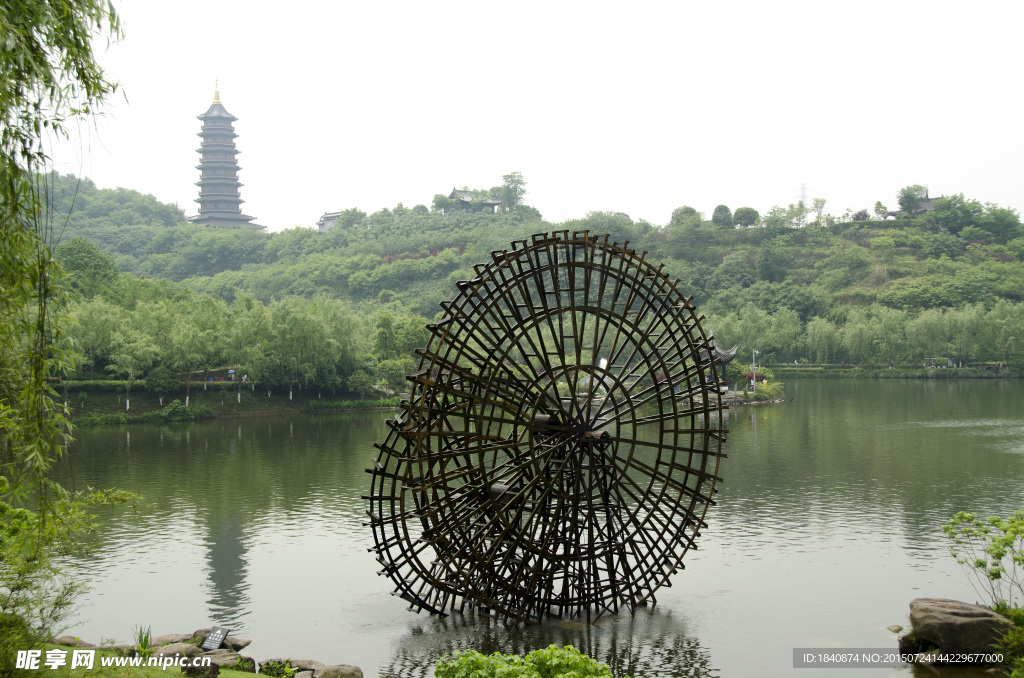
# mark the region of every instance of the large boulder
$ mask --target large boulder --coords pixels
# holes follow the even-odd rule
[[[360,668],[352,665],[328,665],[314,672],[314,678],[363,678],[363,674]]]
[[[994,644],[1004,635],[1015,627],[1011,621],[986,607],[948,599],[932,598],[919,598],[910,602],[910,623],[918,640],[929,641],[946,652],[984,654],[992,652]]]
[[[157,636],[151,639],[151,644],[154,646],[160,646],[168,644],[186,642],[192,639],[193,636],[185,634],[166,634],[164,635]]]

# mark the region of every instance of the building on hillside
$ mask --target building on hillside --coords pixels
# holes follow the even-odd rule
[[[477,212],[486,210],[492,213],[496,212],[503,201],[492,198],[489,194],[466,190],[453,189],[448,198],[458,201],[462,209],[468,211]]]
[[[336,212],[328,212],[323,214],[317,222],[317,228],[320,233],[326,233],[342,215],[341,210]]]
[[[254,217],[242,214],[240,205],[243,201],[240,196],[239,168],[236,157],[238,153],[235,143],[236,134],[233,128],[233,122],[238,119],[228,113],[219,98],[219,88],[215,87],[214,101],[206,112],[197,118],[203,122],[200,133],[201,145],[198,151],[200,155],[200,164],[195,167],[201,171],[200,180],[196,184],[199,188],[199,214],[188,218],[190,222],[205,225],[234,228],[242,227],[265,228],[252,222]]]

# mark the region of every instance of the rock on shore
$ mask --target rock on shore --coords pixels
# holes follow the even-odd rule
[[[910,620],[917,643],[934,645],[945,653],[990,654],[994,652],[994,645],[1001,637],[1014,628],[1013,623],[1005,617],[986,607],[943,598],[919,598],[910,602]],[[904,646],[906,635],[901,640],[901,651]]]

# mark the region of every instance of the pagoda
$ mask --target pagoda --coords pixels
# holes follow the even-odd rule
[[[200,164],[195,167],[201,171],[201,178],[196,184],[200,190],[198,201],[200,207],[199,214],[188,219],[192,223],[231,228],[243,227],[264,228],[252,222],[254,217],[242,214],[240,206],[243,201],[240,196],[239,168],[236,157],[238,153],[234,140],[236,135],[233,129],[233,122],[238,119],[229,114],[219,99],[219,87],[215,86],[214,101],[206,112],[197,118],[203,122],[199,135],[202,141],[198,151],[201,157]]]

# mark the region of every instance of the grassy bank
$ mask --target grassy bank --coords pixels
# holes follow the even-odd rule
[[[808,365],[795,366],[791,365],[768,365],[777,378],[819,378],[838,379],[851,378],[894,379],[973,379],[1024,378],[1024,369],[1018,366],[1004,366],[987,364],[962,368],[930,367],[902,365],[868,364],[862,365],[842,364]]]
[[[121,381],[92,381],[70,382],[66,383],[66,399],[71,416],[76,425],[113,425],[129,423],[148,423],[229,417],[347,410],[397,406],[398,398],[369,399],[343,398],[344,394],[297,388],[290,394],[285,388],[265,388],[246,383],[239,390],[237,382],[217,382],[193,383],[188,393],[189,407],[185,411],[186,388],[158,394],[148,391],[141,382],[133,386],[129,398],[130,408],[126,409],[124,387]],[[57,385],[58,394],[65,394],[64,385]]]
[[[65,394],[72,419],[80,426],[99,425],[116,425],[231,417],[398,407],[398,397],[361,399],[350,394],[297,388],[290,395],[286,388],[268,388],[249,383],[227,382],[194,382],[188,392],[189,406],[185,411],[186,388],[156,394],[139,381],[130,391],[130,409],[126,409],[123,381],[93,380],[55,384],[58,393]],[[1024,378],[1024,369],[1018,366],[982,365],[964,368],[926,368],[921,366],[832,364],[822,365],[768,365],[777,380],[800,378],[847,379],[969,379]],[[173,406],[176,399],[182,406]]]

